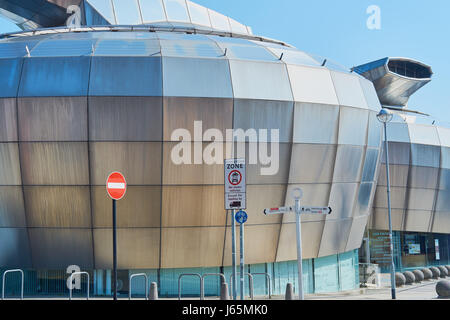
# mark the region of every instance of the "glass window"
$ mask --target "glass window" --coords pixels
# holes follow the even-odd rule
[[[358,204],[357,209],[355,213],[355,217],[356,216],[368,215],[370,208],[370,200],[374,187],[374,183],[361,183],[360,188],[359,186],[358,200]]]
[[[94,54],[96,56],[151,56],[160,55],[160,46],[157,40],[126,39],[125,39],[107,39],[98,41]]]
[[[117,24],[126,25],[131,25],[142,24],[142,22],[139,7],[137,0],[113,0],[114,7],[114,11],[116,16]]]
[[[25,42],[19,41],[2,41],[4,42],[0,42],[0,56],[2,59],[5,58],[10,58],[23,57],[27,55],[27,51],[26,48],[27,46],[30,52],[31,52],[33,48],[38,42],[39,41],[29,41]]]
[[[402,232],[401,239],[402,266],[406,268],[423,267],[427,265],[426,258],[427,251],[426,244],[426,238],[423,234],[415,233]]]
[[[450,147],[450,129],[448,128],[440,127],[436,127],[436,128],[438,132],[440,144],[444,147]]]
[[[292,93],[290,88],[288,76],[286,70],[285,65],[280,63],[256,62],[229,60],[230,65],[235,99],[236,98],[261,99],[269,100],[292,101]]]
[[[366,152],[365,161],[362,178],[362,181],[368,182],[376,180],[375,179],[375,174],[378,162],[378,158],[379,150],[377,149],[368,148]]]
[[[378,113],[381,109],[381,105],[378,97],[373,84],[372,82],[368,80],[361,77],[359,77],[360,82],[367,102],[368,108],[377,112]]]
[[[223,52],[214,42],[209,40],[208,38],[204,38],[203,41],[192,40],[188,41],[184,40],[160,40],[162,54],[165,56],[174,57],[186,57],[205,58],[207,57],[212,58],[216,58],[223,57]]]
[[[170,57],[165,57],[163,60],[163,66],[164,96],[193,97],[205,97],[228,98],[232,97],[231,83],[229,69],[227,61],[223,59],[190,59]]]
[[[85,7],[84,5],[85,10],[86,24],[88,26],[93,26],[110,25],[111,23],[105,19],[102,15],[99,14],[97,10],[96,10],[87,2],[85,2]]]
[[[90,57],[79,57],[75,58],[59,57],[57,58],[38,58],[26,59],[24,63],[22,77],[19,92],[19,96],[29,96],[33,97],[40,96],[87,96],[89,80],[88,82],[89,75]]]
[[[116,24],[116,22],[113,11],[112,1],[110,0],[87,0],[87,1],[91,6],[97,10],[99,14],[103,16],[106,20],[112,24]]]
[[[295,101],[316,103],[338,105],[338,101],[330,73],[328,70],[321,68],[317,68],[288,65],[288,70]]]
[[[0,59],[0,97],[16,97],[19,84],[22,65],[22,59]]]
[[[69,56],[86,56],[92,54],[94,45],[95,45],[95,40],[91,39],[81,40],[73,40],[60,39],[56,40],[45,40],[39,43],[32,51],[31,56],[34,57],[53,57],[62,56],[60,57]]]
[[[90,78],[89,94],[99,96],[162,96],[162,81],[161,58],[157,57],[93,57]]]
[[[348,106],[353,107],[367,109],[367,103],[360,84],[358,76],[333,71],[331,73],[340,105]]]
[[[283,55],[281,60],[289,64],[297,65],[310,66],[318,67],[321,65],[305,53],[301,51],[293,50],[286,47],[278,46],[276,47],[266,46],[266,44],[262,42],[254,42],[260,44],[264,46],[273,53],[276,57],[281,58],[281,55]]]
[[[426,234],[426,246],[428,265],[447,265],[449,262],[449,236],[442,234]]]
[[[248,41],[243,42],[243,44],[234,44],[227,42],[223,42],[219,40],[217,42],[224,52],[227,50],[227,57],[231,59],[249,60],[266,61],[270,61],[274,62],[278,60],[272,53],[262,46],[256,45]]]
[[[225,16],[217,12],[210,9],[208,9],[210,16],[211,23],[213,28],[219,30],[229,32],[231,32],[231,30],[229,22],[228,17]]]
[[[380,123],[376,117],[377,113],[369,111],[369,118],[368,122],[369,124],[367,145],[370,147],[375,147],[380,148],[381,145],[383,141],[382,139],[383,133],[382,134],[383,127],[382,123]]]
[[[209,17],[208,9],[204,7],[190,1],[187,1],[190,16],[192,24],[196,24],[211,27],[211,23]]]
[[[233,33],[248,34],[248,30],[247,30],[246,26],[238,22],[231,18],[229,18],[230,26],[231,26],[231,30]]]
[[[428,125],[408,124],[409,132],[412,144],[413,143],[419,144],[434,145],[440,145],[439,140],[438,134],[435,126]]]
[[[140,6],[142,14],[143,22],[144,23],[149,23],[154,22],[165,21],[167,20],[162,0],[139,0],[140,2]]]
[[[410,141],[408,126],[406,123],[394,122],[390,122],[392,123],[387,124],[387,140],[390,142],[404,142],[409,143]]]
[[[185,0],[164,0],[165,7],[168,21],[175,21],[191,23],[190,22]]]
[[[363,109],[344,107],[340,107],[339,135],[338,142],[339,144],[360,145],[366,145],[366,138],[368,126],[368,111]]]
[[[442,147],[441,150],[441,168],[448,169],[450,169],[450,148],[446,147]]]

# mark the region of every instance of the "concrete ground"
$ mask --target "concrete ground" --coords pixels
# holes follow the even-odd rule
[[[385,279],[382,279],[380,288],[363,288],[346,292],[311,294],[304,295],[306,300],[391,300],[391,288],[386,284],[390,282]],[[435,290],[436,284],[443,279],[438,280],[428,280],[418,284],[408,285],[396,288],[397,300],[445,300],[438,298]],[[26,296],[25,300],[68,300],[68,297],[35,297],[27,298]],[[111,300],[111,298],[97,297],[91,297],[90,300]],[[271,300],[284,300],[283,294],[278,296],[273,296]],[[256,296],[254,300],[267,300],[268,296]],[[218,297],[206,297],[205,300],[218,300]],[[76,297],[72,300],[85,300],[82,298]],[[145,300],[141,298],[136,298],[132,300]],[[128,298],[120,298],[120,300],[128,300]],[[176,298],[174,299],[161,299],[164,300],[177,300]],[[199,300],[197,299],[189,298],[193,300]]]

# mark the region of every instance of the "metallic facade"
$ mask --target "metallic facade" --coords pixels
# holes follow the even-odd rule
[[[387,125],[387,139],[389,143],[389,165],[391,177],[391,193],[393,229],[399,231],[450,234],[449,184],[449,168],[448,159],[450,140],[450,129],[440,125],[421,113],[407,109],[407,103],[411,95],[431,81],[432,71],[430,67],[421,62],[406,58],[385,58],[353,68],[357,72],[373,82],[382,105],[397,107],[393,111],[395,115],[393,121]],[[388,227],[387,209],[386,176],[385,160],[382,156],[382,164],[375,197],[373,213],[368,228],[385,231]]]
[[[388,57],[353,68],[354,71],[362,75],[373,82],[381,104],[385,106],[390,106],[403,107],[407,106],[410,96],[425,85],[430,82],[433,73],[431,67],[417,61],[407,58],[396,58]]]
[[[450,219],[449,198],[450,178],[448,160],[450,141],[450,129],[432,124],[408,123],[398,116],[395,122],[388,124],[389,158],[391,177],[393,230],[404,231],[439,233],[450,234]],[[383,161],[374,202],[374,211],[370,227],[374,229],[385,230],[387,226],[387,213],[385,165]]]
[[[381,145],[381,125],[375,117],[381,107],[372,83],[361,76],[339,68],[291,47],[263,40],[172,32],[111,32],[97,30],[90,32],[39,34],[0,40],[0,140],[0,265],[39,269],[65,268],[72,263],[88,269],[110,269],[112,258],[111,202],[106,194],[105,179],[110,171],[122,171],[129,185],[125,198],[118,203],[118,261],[120,269],[152,269],[227,266],[231,264],[230,219],[224,210],[223,165],[174,165],[170,158],[171,149],[179,142],[171,140],[171,133],[178,128],[192,129],[194,121],[203,120],[203,129],[280,129],[280,171],[274,176],[261,176],[260,165],[249,165],[247,174],[248,220],[246,227],[246,262],[250,264],[295,260],[296,252],[293,244],[295,223],[291,216],[266,217],[261,213],[266,206],[292,204],[289,190],[299,185],[304,191],[304,205],[332,206],[333,214],[327,217],[304,216],[302,227],[305,259],[329,256],[359,248],[368,219],[374,195]],[[211,141],[203,141],[204,149]]]

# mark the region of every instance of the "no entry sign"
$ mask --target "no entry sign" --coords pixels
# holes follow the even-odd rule
[[[106,184],[106,188],[109,196],[114,200],[118,200],[122,199],[126,192],[127,185],[124,176],[119,172],[112,172],[108,177]]]

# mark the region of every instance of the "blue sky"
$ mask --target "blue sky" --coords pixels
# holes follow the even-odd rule
[[[449,61],[450,43],[449,39],[450,27],[450,1],[446,0],[425,1],[421,0],[340,0],[227,0],[193,0],[198,3],[216,10],[252,27],[255,34],[261,35],[285,41],[304,51],[327,57],[345,66],[350,67],[388,56],[414,58],[432,66],[434,74],[432,82],[417,92],[410,100],[409,107],[428,113],[441,120],[450,123],[450,65]],[[378,5],[381,10],[381,30],[370,30],[365,26],[369,15],[365,13],[369,5]],[[0,33],[14,31],[16,27],[0,19]]]

